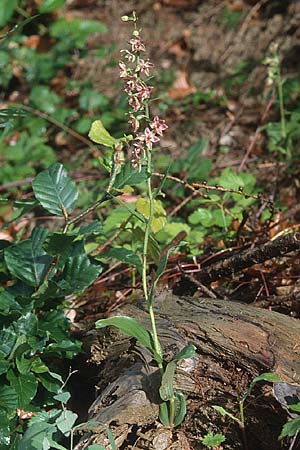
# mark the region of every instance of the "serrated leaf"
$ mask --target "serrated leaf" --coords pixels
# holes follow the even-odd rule
[[[62,164],[58,163],[54,163],[50,168],[43,171],[37,175],[32,184],[33,189],[36,197],[44,208],[52,214],[65,217],[72,211],[78,197],[78,193],[74,182],[68,175]]]
[[[225,441],[225,436],[221,434],[214,434],[210,432],[208,432],[206,436],[202,439],[202,443],[207,446],[210,447],[215,447],[219,445],[223,442]]]
[[[139,172],[138,168],[133,169],[130,163],[127,163],[127,164],[123,166],[120,172],[117,176],[114,184],[114,188],[118,189],[122,189],[125,185],[131,186],[135,186],[147,180],[148,176],[145,168],[143,167]]]
[[[65,267],[63,274],[65,280],[70,289],[76,292],[81,292],[93,282],[101,272],[102,268],[103,267],[92,264],[87,255],[83,254],[68,258]]]
[[[68,436],[74,424],[78,417],[78,415],[69,410],[63,410],[61,414],[56,420],[56,424],[59,430],[66,436]]]
[[[113,326],[117,328],[121,331],[129,336],[134,337],[139,343],[141,345],[147,348],[154,354],[154,350],[153,337],[151,332],[139,323],[136,319],[126,316],[117,316],[112,318],[98,320],[96,323],[96,328],[103,328],[107,326]]]
[[[288,436],[292,437],[293,436],[300,431],[300,416],[289,421],[283,426],[279,439],[283,439],[283,438]]]
[[[19,243],[6,248],[4,252],[4,256],[7,267],[11,274],[31,286],[38,287],[45,275],[52,261],[51,257],[47,255],[45,251],[33,241],[30,238]]]
[[[9,380],[12,387],[18,395],[18,408],[25,408],[31,401],[35,396],[37,391],[37,387],[38,383],[34,375],[30,373],[26,375],[15,375],[11,370],[7,376],[8,380]]]
[[[92,123],[92,124],[88,135],[91,140],[96,143],[103,145],[107,147],[113,147],[117,143],[117,139],[116,139],[112,136],[110,134],[104,127],[101,120],[97,120]]]

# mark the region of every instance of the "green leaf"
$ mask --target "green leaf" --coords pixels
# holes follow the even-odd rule
[[[91,444],[93,445],[89,445],[87,448],[87,450],[106,450],[106,449],[103,445],[95,444]]]
[[[87,255],[83,254],[69,257],[66,262],[65,269],[63,275],[68,287],[74,292],[81,292],[93,282],[101,272],[102,268],[101,266],[98,266],[91,263]]]
[[[274,383],[277,382],[281,382],[281,379],[276,375],[272,373],[266,372],[268,373],[264,373],[259,376],[254,378],[250,384],[250,390],[254,387],[256,383],[262,381]]]
[[[47,255],[45,251],[36,243],[30,239],[28,239],[6,248],[4,252],[4,256],[7,267],[11,274],[31,286],[38,287],[45,275],[52,261],[51,257]]]
[[[74,242],[77,237],[78,236],[72,235],[68,235],[61,233],[53,233],[49,239],[47,241],[44,246],[44,247],[48,254],[55,256],[58,255],[68,255],[70,250],[72,249]]]
[[[117,316],[112,318],[98,320],[96,323],[96,328],[103,328],[107,326],[113,326],[117,328],[127,335],[135,338],[139,343],[141,345],[147,348],[154,354],[153,336],[151,332],[140,324],[136,319],[126,316]]]
[[[0,387],[0,408],[3,408],[7,410],[13,410],[17,408],[18,399],[18,395],[14,388],[13,388],[9,386],[5,385]]]
[[[159,406],[159,418],[161,422],[165,427],[169,427],[170,425],[169,415],[169,411],[168,402],[161,402]]]
[[[61,384],[60,380],[56,380],[53,375],[53,373],[51,377],[51,373],[47,372],[43,373],[39,373],[38,378],[41,383],[44,387],[44,388],[50,392],[57,394],[60,392]]]
[[[61,98],[47,86],[38,85],[33,87],[30,93],[29,97],[34,106],[40,110],[49,114],[53,114],[56,112],[61,101]]]
[[[53,397],[56,400],[64,404],[65,404],[70,400],[71,396],[72,395],[68,392],[62,392],[58,394]]]
[[[173,361],[177,361],[194,357],[196,352],[196,346],[192,345],[194,344],[190,344],[186,346],[181,350],[181,351],[174,356]]]
[[[6,373],[9,368],[10,364],[9,361],[6,360],[4,355],[1,351],[0,354],[0,375],[3,375],[1,374]]]
[[[65,4],[65,0],[43,0],[39,7],[39,12],[42,13],[48,13],[54,11],[59,8]]]
[[[118,260],[124,263],[136,266],[141,274],[142,268],[142,263],[139,256],[136,253],[129,249],[123,248],[114,248],[109,250],[106,254],[109,258],[113,258]]]
[[[9,445],[11,440],[10,419],[9,414],[8,416],[4,410],[0,411],[0,448],[4,450],[5,449],[9,448],[8,445]]]
[[[213,406],[213,410],[214,409],[218,412],[223,416],[227,416],[239,424],[241,423],[239,419],[230,413],[226,411],[223,407],[217,406]]]
[[[225,436],[221,434],[214,434],[210,432],[209,431],[203,439],[202,437],[202,443],[207,446],[210,447],[214,447],[218,446],[223,442],[225,441]]]
[[[114,437],[112,431],[108,428],[106,428],[106,433],[109,440],[110,445],[112,449],[113,450],[117,450],[117,449]]]
[[[12,370],[7,373],[7,378],[10,382],[12,388],[14,389],[18,396],[18,408],[25,408],[31,401],[35,397],[37,390],[37,385],[38,385],[37,381],[32,373],[25,375],[15,375]]]
[[[75,184],[68,175],[62,164],[58,163],[54,163],[50,168],[45,170],[38,174],[32,184],[33,189],[36,197],[44,208],[51,213],[55,215],[66,217],[72,210],[78,197],[78,193]]]
[[[205,227],[211,227],[214,221],[214,219],[211,211],[205,208],[198,208],[198,209],[188,216],[188,222],[194,225],[200,224]]]
[[[66,436],[68,436],[74,424],[78,417],[78,415],[69,410],[63,410],[61,414],[56,420],[56,424],[59,430]]]
[[[186,415],[187,410],[186,407],[186,399],[184,395],[180,392],[175,392],[175,408],[174,427],[175,427],[179,426],[183,421]]]
[[[62,18],[60,18],[50,25],[50,33],[52,37],[63,39],[67,39],[75,44],[78,48],[82,48],[84,44],[90,33],[103,33],[107,31],[107,27],[99,21],[92,20],[74,19],[70,20]]]
[[[117,176],[114,184],[114,188],[117,189],[122,189],[125,185],[132,186],[132,187],[137,185],[147,180],[148,176],[145,168],[143,167],[139,172],[138,168],[133,169],[130,163],[127,163],[127,164],[123,166],[120,172]]]
[[[44,422],[37,422],[28,427],[20,442],[19,441],[18,450],[46,450],[50,449],[49,440],[47,444],[48,438],[51,438],[56,431],[56,426],[43,421]]]
[[[291,437],[293,436],[300,431],[300,416],[289,421],[283,426],[279,439],[283,439],[283,438],[288,436]]]
[[[160,396],[163,401],[169,401],[169,400],[174,398],[174,379],[176,368],[176,361],[172,360],[174,361],[169,362],[166,367],[163,374],[159,391]]]
[[[170,252],[173,250],[171,249],[170,249],[160,258],[159,262],[154,278],[152,283],[151,290],[149,298],[150,302],[153,300],[157,284],[160,278],[164,272],[166,267]]]
[[[18,0],[2,0],[0,11],[0,26],[1,28],[5,26],[12,16],[15,8],[18,4],[19,3]]]
[[[105,146],[110,147],[114,147],[118,140],[111,136],[109,132],[105,129],[101,121],[102,120],[97,120],[92,123],[92,125],[88,135],[89,137],[92,141]]]

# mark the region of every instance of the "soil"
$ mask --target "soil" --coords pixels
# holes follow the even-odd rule
[[[277,212],[276,233],[297,228],[299,217],[299,184],[295,167],[291,176],[291,162],[283,158],[275,158],[266,150],[266,135],[258,128],[267,121],[278,120],[277,110],[269,104],[270,90],[266,83],[267,68],[260,62],[270,54],[270,44],[277,43],[282,60],[283,76],[287,78],[299,75],[300,21],[300,3],[296,0],[263,0],[257,1],[235,0],[164,0],[158,1],[70,0],[66,11],[69,16],[98,19],[108,25],[109,33],[91,41],[90,46],[114,44],[116,48],[107,58],[98,59],[94,58],[74,61],[72,77],[80,80],[89,78],[99,91],[113,97],[116,93],[114,80],[118,80],[118,69],[108,63],[111,58],[118,60],[120,50],[129,37],[128,24],[121,22],[119,17],[135,10],[139,17],[149,57],[154,62],[158,75],[165,72],[173,74],[173,83],[169,86],[168,94],[173,100],[167,111],[168,135],[162,141],[162,152],[175,158],[184,155],[188,147],[203,137],[209,138],[209,145],[204,155],[213,161],[215,175],[224,167],[235,167],[237,171],[248,170],[254,173],[268,200],[277,200],[291,209],[285,213]],[[277,441],[287,416],[267,387],[260,389],[250,398],[246,414],[247,448],[241,431],[237,424],[221,416],[211,408],[213,404],[222,405],[232,413],[236,413],[236,394],[234,387],[243,392],[257,373],[240,373],[234,363],[226,360],[228,382],[219,382],[218,386],[211,384],[211,378],[202,379],[201,394],[189,392],[187,419],[177,431],[162,430],[153,417],[141,425],[132,423],[123,430],[117,429],[120,436],[123,431],[122,449],[205,449],[200,439],[208,432],[223,433],[227,440],[215,449],[222,450],[270,450],[289,449],[289,440]],[[85,341],[90,353],[90,361],[80,362],[81,374],[77,380],[77,386],[86,384],[89,389],[97,382],[99,395],[125,370],[138,362],[131,351],[123,352],[129,342],[120,342],[120,353],[109,355],[108,362],[99,361],[97,349],[93,343]],[[299,273],[298,253],[293,253],[291,257],[277,259],[277,265],[285,265],[285,273],[272,286],[273,302],[267,301],[267,308],[298,318],[300,314],[298,281]],[[113,305],[110,297],[104,305],[96,285],[87,294],[82,306],[85,323],[109,313],[118,307],[118,299]],[[247,280],[246,288],[234,293],[234,284],[215,286],[219,294],[232,300],[246,299],[249,304],[256,296],[249,289],[249,279],[258,285],[251,272],[236,281],[236,286]],[[189,293],[201,298],[203,294],[196,283],[188,277],[178,276],[168,286],[179,295]],[[185,103],[186,96],[197,91],[213,93],[211,102]],[[266,236],[253,216],[252,229],[244,243],[248,244]],[[237,80],[238,68],[244,63],[241,80]],[[239,13],[240,22],[235,25],[231,22]],[[299,439],[292,448],[300,448]],[[204,256],[211,256],[204,248]],[[122,291],[122,279],[118,284]],[[114,432],[114,423],[110,425]],[[262,307],[265,299],[261,298]]]

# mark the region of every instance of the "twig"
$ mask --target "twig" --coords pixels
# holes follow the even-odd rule
[[[207,268],[202,268],[197,277],[202,283],[207,283],[231,276],[240,271],[255,264],[261,263],[273,258],[285,255],[290,252],[295,251],[300,249],[300,233],[292,233],[282,236],[250,249],[244,250],[240,254],[229,257],[212,265]]]

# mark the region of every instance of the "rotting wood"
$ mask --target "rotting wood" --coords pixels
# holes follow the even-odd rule
[[[235,398],[245,390],[254,376],[264,372],[272,371],[285,381],[291,383],[300,383],[300,325],[298,320],[270,311],[260,309],[240,303],[213,299],[180,298],[168,293],[155,301],[159,310],[157,323],[161,341],[169,358],[188,343],[193,343],[197,348],[196,357],[186,365],[181,367],[176,378],[176,387],[194,400],[199,398],[199,404],[209,398],[217,403],[222,391],[225,397]],[[75,450],[82,450],[92,443],[103,443],[105,438],[103,424],[112,425],[118,446],[126,441],[126,427],[128,436],[134,427],[140,430],[147,425],[155,423],[158,412],[158,400],[156,394],[158,386],[157,370],[150,362],[149,357],[143,349],[136,347],[142,358],[132,359],[132,340],[115,333],[112,342],[104,344],[105,350],[101,351],[101,334],[104,330],[101,330],[98,347],[94,346],[92,358],[97,361],[98,350],[101,370],[99,377],[101,387],[100,394],[90,409],[90,420],[98,422],[99,426],[92,432],[86,432]],[[149,327],[148,316],[142,305],[127,305],[117,313],[134,317]],[[153,440],[157,439],[162,430],[153,425],[155,432],[150,439],[149,448],[153,448]],[[183,448],[177,443],[167,448],[178,449]]]

